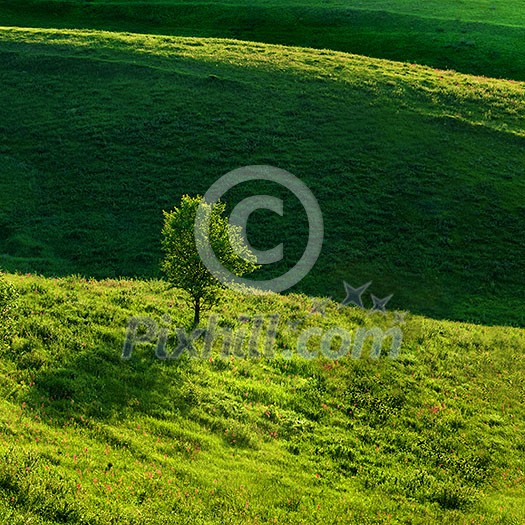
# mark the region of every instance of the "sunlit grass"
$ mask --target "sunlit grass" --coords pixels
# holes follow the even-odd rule
[[[355,327],[375,322],[388,325],[394,316],[374,318],[351,307],[340,309],[329,303],[326,316],[308,315],[313,300],[300,294],[284,298],[274,295],[239,298],[228,292],[214,313],[232,327],[240,328],[239,314],[273,312],[281,315],[276,359],[227,359],[160,361],[154,358],[154,343],[138,345],[131,360],[124,362],[120,357],[129,315],[149,315],[158,320],[169,313],[175,325],[187,327],[192,317],[181,292],[170,290],[162,282],[90,281],[74,278],[54,280],[31,276],[8,276],[21,292],[10,348],[2,348],[0,371],[2,401],[0,405],[0,516],[12,523],[44,523],[62,521],[73,523],[161,523],[165,520],[196,523],[392,523],[409,520],[414,523],[519,523],[524,517],[519,501],[523,496],[523,422],[525,417],[522,393],[524,330],[433,321],[409,315],[403,328],[405,337],[399,359],[325,360],[282,359],[278,353],[294,346],[297,334],[287,328],[287,320],[306,316],[308,325]]]

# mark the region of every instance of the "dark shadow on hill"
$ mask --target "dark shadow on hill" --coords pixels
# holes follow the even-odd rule
[[[394,294],[390,307],[428,315],[491,324],[525,325],[518,301],[523,296],[525,208],[520,200],[524,139],[495,125],[506,122],[502,114],[485,126],[474,123],[484,116],[468,97],[460,99],[407,87],[408,82],[348,85],[328,78],[308,78],[305,72],[287,72],[181,58],[140,56],[142,63],[135,64],[136,53],[95,46],[60,57],[67,45],[46,56],[46,45],[16,44],[1,54],[5,143],[11,162],[1,164],[5,168],[3,184],[18,181],[2,194],[7,197],[0,216],[0,254],[5,269],[38,272],[49,276],[76,273],[95,277],[158,276],[162,211],[175,205],[183,193],[203,194],[218,177],[245,164],[272,164],[289,170],[306,182],[319,201],[325,220],[325,245],[319,261],[297,290],[316,295],[344,299],[343,280],[356,286],[373,280],[372,292],[379,298]],[[294,213],[286,213],[282,225],[260,220],[260,237],[270,248],[286,240],[291,244],[291,260],[305,249],[298,231],[299,204],[286,203]],[[469,115],[471,120],[429,114],[431,110]],[[25,81],[29,73],[39,89],[30,88]],[[245,195],[240,191],[232,195],[232,203]],[[398,88],[408,90],[401,97]]]
[[[90,425],[89,421],[110,423],[126,421],[127,415],[141,413],[160,420],[165,419],[171,414],[185,414],[191,408],[191,404],[185,396],[182,389],[184,372],[189,366],[188,359],[184,356],[177,360],[162,362],[155,358],[154,350],[137,349],[130,361],[121,360],[119,349],[102,348],[97,350],[83,351],[52,369],[34,370],[34,384],[28,393],[19,402],[25,401],[43,419],[56,426],[71,425]]]

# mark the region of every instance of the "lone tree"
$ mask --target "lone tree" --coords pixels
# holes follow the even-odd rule
[[[173,286],[183,289],[189,294],[194,310],[194,326],[199,323],[201,310],[206,306],[212,306],[217,300],[221,290],[225,288],[225,284],[212,275],[202,261],[197,248],[195,236],[195,224],[198,208],[202,204],[209,217],[209,231],[206,236],[210,246],[221,264],[234,275],[239,276],[252,272],[259,267],[256,263],[256,258],[246,246],[238,228],[230,224],[227,217],[223,216],[225,204],[219,201],[213,207],[204,201],[201,196],[193,197],[186,195],[181,198],[180,205],[169,212],[164,211],[164,226],[162,232],[162,247],[165,254],[162,264],[162,269]]]

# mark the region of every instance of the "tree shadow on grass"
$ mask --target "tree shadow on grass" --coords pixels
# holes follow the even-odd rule
[[[158,419],[166,419],[175,413],[184,413],[190,408],[181,390],[184,380],[184,376],[190,366],[189,359],[184,355],[179,359],[171,361],[161,361],[155,358],[154,348],[139,348],[129,361],[121,359],[121,352],[115,348],[105,348],[93,351],[84,351],[56,367],[36,372],[33,386],[21,400],[31,406],[45,421],[55,425],[62,426],[71,419],[83,421],[92,420],[108,423],[125,420],[132,414],[141,414]]]

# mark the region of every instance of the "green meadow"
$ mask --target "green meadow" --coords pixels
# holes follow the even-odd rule
[[[525,325],[522,297],[525,259],[518,254],[525,241],[524,128],[525,89],[523,83],[483,78],[335,52],[212,39],[198,39],[89,31],[5,28],[0,31],[1,124],[2,206],[0,213],[0,264],[6,269],[57,275],[159,277],[161,211],[173,207],[183,194],[204,194],[214,181],[232,169],[251,164],[267,164],[288,170],[306,183],[319,201],[325,224],[324,248],[316,266],[298,287],[298,291],[344,299],[343,279],[355,286],[373,280],[372,293],[381,298],[393,293],[392,306],[438,317],[492,324]],[[284,189],[285,217],[260,212],[251,223],[253,244],[270,248],[286,239],[285,261],[271,271],[279,273],[302,255],[307,238],[306,217],[299,202]],[[275,184],[236,187],[223,198],[233,203],[254,192],[279,192]]]
[[[0,0],[0,524],[25,524],[437,524],[525,524],[525,119],[525,5],[517,0],[412,1],[283,0],[219,2],[76,0]],[[225,173],[247,165],[272,165],[291,172],[307,185],[318,200],[324,219],[324,247],[315,266],[293,289],[281,294],[224,292],[217,305],[204,313],[199,329],[216,319],[219,336],[208,356],[202,337],[175,359],[178,344],[191,333],[192,312],[184,292],[168,285],[160,271],[163,212],[177,206],[182,195],[201,195]],[[248,225],[249,241],[260,250],[285,243],[284,260],[255,274],[259,280],[281,275],[301,257],[308,239],[308,222],[300,202],[278,185],[259,181],[239,185],[223,196],[229,210],[246,196],[268,194],[284,200],[284,216],[256,211]],[[354,347],[361,335],[397,329],[403,336],[397,359],[389,356],[387,340],[377,358],[367,337],[360,358],[350,352],[330,359],[321,350],[321,335],[338,329],[349,333]],[[372,281],[364,297],[365,309],[339,305],[345,297],[344,281],[356,286]],[[380,298],[393,294],[386,313],[372,312],[370,293]],[[304,330],[317,330],[307,345],[310,360],[297,352]],[[172,359],[157,359],[158,343],[164,336]],[[265,336],[254,340],[254,325],[262,319]],[[131,358],[122,359],[125,340],[132,343]],[[133,318],[142,320],[135,335],[127,327]],[[239,345],[223,350],[229,332]],[[344,339],[335,337],[330,348],[334,354]],[[259,351],[246,356],[248,338]],[[148,332],[145,317],[157,328]],[[275,339],[267,334],[274,321]]]
[[[477,75],[525,80],[525,5],[519,0],[432,0],[423,2],[414,0],[355,0],[283,0],[187,1],[175,0],[155,1],[133,0],[0,0],[1,25],[10,25],[61,28],[93,28],[146,33],[225,38],[344,51],[369,56],[456,70]]]
[[[148,316],[161,325],[163,315],[171,316],[170,333],[189,326],[191,315],[182,293],[161,281],[87,280],[76,277],[56,279],[19,275],[6,277],[21,293],[17,308],[12,313],[12,340],[0,355],[0,520],[8,524],[73,523],[181,523],[202,524],[309,523],[518,524],[524,521],[525,428],[523,330],[443,322],[408,314],[403,321],[404,338],[398,359],[368,357],[367,347],[359,360],[348,355],[334,362],[321,356],[310,361],[296,356],[297,333],[289,321],[303,319],[302,328],[340,326],[355,334],[359,328],[395,326],[394,313],[371,315],[330,302],[324,315],[310,313],[313,299],[299,294],[238,296],[229,291],[214,311],[221,327],[239,331],[245,326],[240,317],[280,315],[274,358],[245,359],[222,355],[218,339],[208,359],[190,359],[185,352],[177,361],[155,359],[155,341],[136,345],[129,361],[120,359],[130,316]],[[167,349],[173,350],[178,342],[170,336]]]

